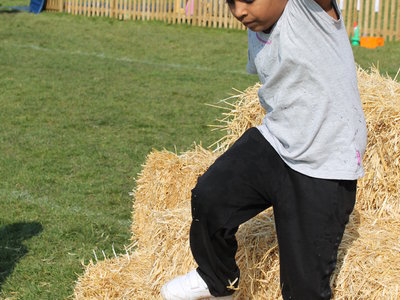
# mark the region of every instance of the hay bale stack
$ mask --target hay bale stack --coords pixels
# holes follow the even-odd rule
[[[230,99],[222,101],[229,109],[224,115],[222,129],[226,131],[225,137],[216,143],[216,151],[212,152],[199,147],[180,155],[164,151],[150,153],[137,182],[132,225],[133,239],[137,246],[133,253],[95,264],[89,264],[84,275],[79,280],[75,290],[76,299],[98,298],[121,299],[160,299],[159,290],[163,282],[191,269],[195,265],[189,251],[188,234],[191,219],[190,210],[190,192],[200,174],[248,128],[261,122],[263,112],[258,103],[257,85]],[[368,73],[360,69],[358,73],[360,92],[366,116],[368,129],[368,144],[364,163],[367,175],[359,182],[358,202],[345,233],[339,252],[338,267],[332,279],[334,299],[400,299],[400,200],[398,194],[400,185],[399,149],[400,119],[400,84],[388,78],[381,77],[376,69]],[[237,260],[242,272],[240,288],[235,294],[235,299],[276,299],[280,298],[279,285],[279,267],[277,242],[275,237],[273,216],[270,209],[241,226],[237,234],[239,245]]]

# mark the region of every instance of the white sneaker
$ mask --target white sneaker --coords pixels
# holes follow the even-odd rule
[[[215,297],[211,295],[208,288],[206,284],[196,270],[193,270],[185,275],[179,276],[168,282],[163,286],[161,290],[161,294],[164,300],[189,300],[212,299],[230,300],[234,298],[231,296],[219,297]]]

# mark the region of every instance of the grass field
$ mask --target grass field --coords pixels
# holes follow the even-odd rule
[[[129,244],[132,200],[128,193],[135,187],[134,178],[141,168],[147,154],[154,148],[181,152],[189,148],[194,141],[208,146],[222,134],[211,132],[209,126],[222,112],[204,105],[227,97],[232,87],[243,89],[257,81],[257,77],[245,74],[247,36],[245,32],[171,26],[160,23],[131,22],[48,13],[37,15],[21,13],[0,13],[0,273],[0,299],[64,299],[72,294],[75,280],[82,271],[81,261],[88,262],[93,256],[94,249],[100,257],[102,249],[110,256],[113,243],[117,252],[123,252],[124,246]],[[394,76],[399,66],[400,43],[388,43],[384,48],[377,50],[355,49],[356,60],[365,67],[378,61],[382,71]],[[1,0],[1,6],[11,5],[11,0]]]

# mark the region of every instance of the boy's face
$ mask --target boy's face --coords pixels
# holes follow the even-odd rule
[[[257,32],[270,30],[273,25],[277,22],[283,11],[286,5],[288,0],[227,0],[228,5],[234,17],[242,23],[248,28],[252,30]]]

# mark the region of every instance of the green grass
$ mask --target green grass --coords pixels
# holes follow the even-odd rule
[[[159,23],[123,22],[107,19],[78,17],[46,13],[38,15],[19,13],[0,15],[0,225],[4,238],[0,243],[0,263],[2,270],[0,281],[3,296],[25,299],[62,299],[72,294],[77,274],[82,273],[81,260],[87,261],[93,257],[92,250],[104,250],[110,256],[113,242],[118,253],[122,251],[125,244],[129,244],[132,200],[128,194],[135,186],[133,178],[139,172],[147,154],[154,148],[183,151],[191,147],[194,141],[208,146],[221,135],[210,131],[208,125],[214,123],[220,112],[205,105],[227,97],[233,87],[243,89],[255,82],[257,77],[245,75],[246,50],[246,37],[245,32],[209,30],[179,26],[168,26]],[[24,234],[27,228],[35,227],[34,234]]]
[[[0,0],[0,11],[3,8],[17,6],[29,6],[30,4],[30,0]]]
[[[370,49],[359,47],[353,47],[353,50],[356,62],[365,69],[368,69],[372,65],[378,67],[382,74],[386,75],[387,74],[394,79],[400,67],[400,41],[394,42],[389,42],[385,41],[385,45],[382,47],[378,47],[374,49]],[[400,77],[398,76],[396,81],[400,81]]]
[[[154,148],[181,152],[191,147],[194,141],[207,146],[220,137],[221,133],[211,132],[209,126],[222,112],[204,105],[227,97],[232,87],[243,89],[255,83],[258,77],[245,75],[247,34],[243,31],[219,30],[141,22],[124,22],[103,18],[89,18],[49,13],[37,15],[21,13],[2,13],[0,17],[0,262],[0,298],[23,299],[64,299],[72,294],[75,280],[83,271],[81,263],[93,258],[93,249],[100,255],[102,249],[110,256],[113,243],[117,252],[123,252],[124,246],[129,244],[132,200],[128,194],[135,186],[134,178],[141,168],[146,156]],[[367,64],[381,58],[380,65],[391,67],[398,57],[399,43],[393,43],[375,52],[356,49],[356,58]]]

